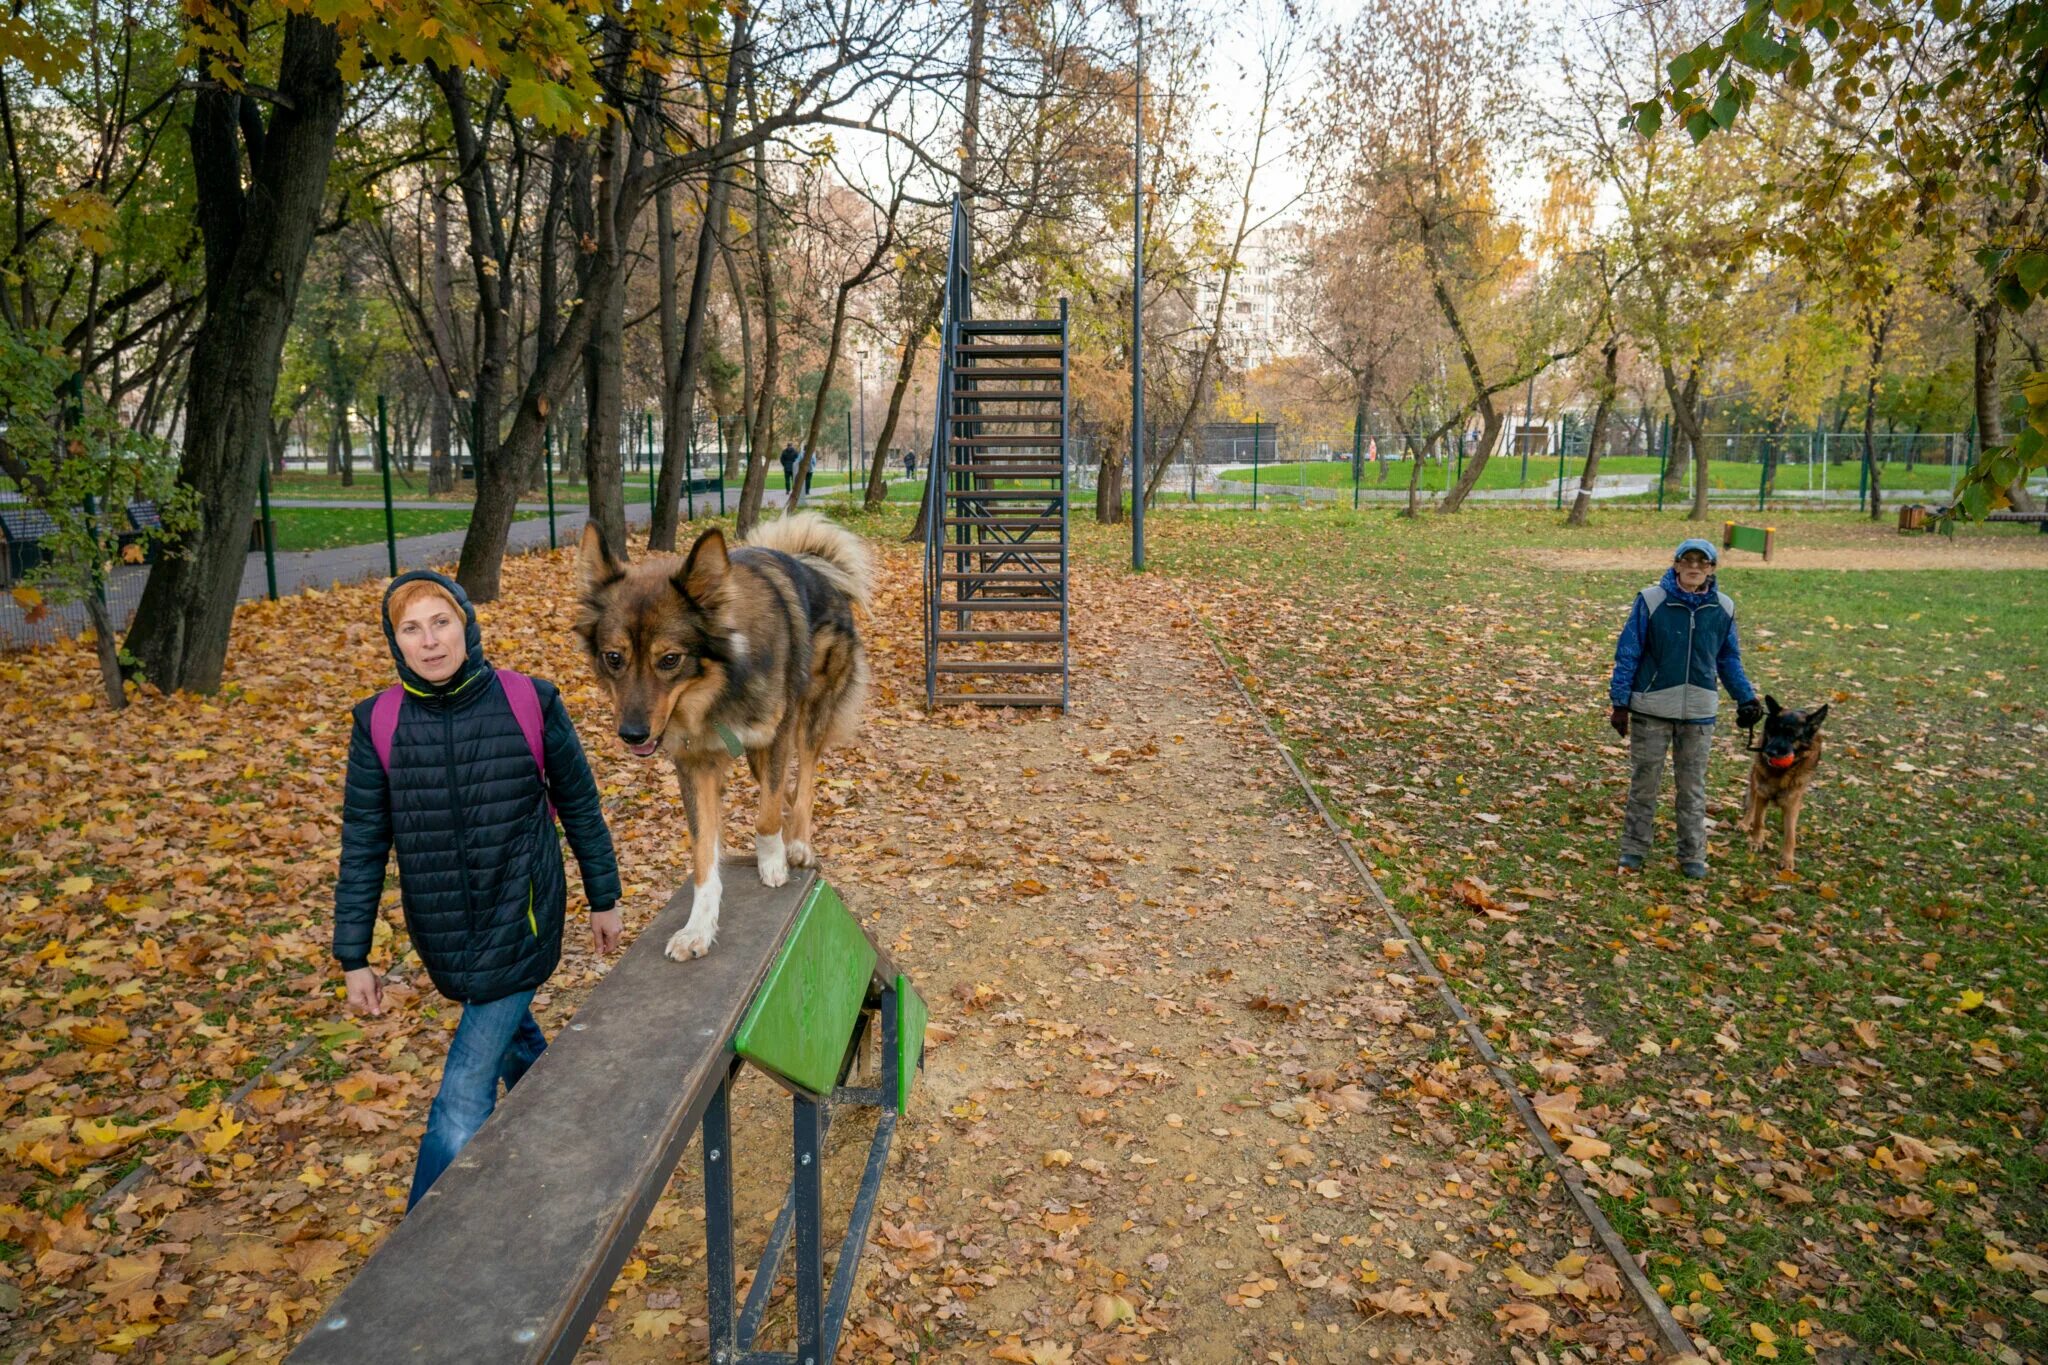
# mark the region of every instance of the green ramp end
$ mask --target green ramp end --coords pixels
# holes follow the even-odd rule
[[[812,1095],[828,1095],[834,1090],[878,955],[834,889],[821,880],[814,887],[733,1040],[736,1054]]]
[[[917,1072],[923,1061],[923,1050],[928,1020],[928,1006],[906,975],[898,974],[894,984],[898,1009],[897,1045],[897,1108],[899,1112],[906,1110]]]

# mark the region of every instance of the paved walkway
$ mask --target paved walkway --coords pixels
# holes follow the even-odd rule
[[[308,588],[322,589],[388,575],[389,561],[385,544],[381,542],[278,555],[276,559],[277,589],[281,598]],[[85,610],[79,603],[49,608],[40,621],[30,624],[22,607],[9,596],[0,593],[0,650],[28,647],[74,636],[85,627]],[[458,558],[466,530],[457,530],[397,539],[398,571],[452,564]],[[108,607],[118,630],[126,630],[140,597],[149,570],[140,566],[117,567],[107,587]],[[519,554],[547,548],[549,529],[545,516],[513,522],[508,531],[507,554]],[[261,551],[246,556],[239,599],[257,600],[267,594],[265,562]],[[588,518],[587,508],[558,508],[555,519],[557,544],[574,544]],[[273,500],[273,509],[295,507],[343,507],[382,508],[381,499],[373,503],[332,500]],[[649,505],[645,501],[624,508],[629,526],[644,526],[649,518]],[[764,509],[780,508],[785,498],[779,490],[767,490],[763,498]],[[545,504],[521,504],[520,510],[546,512]],[[734,495],[728,506],[738,506]]]

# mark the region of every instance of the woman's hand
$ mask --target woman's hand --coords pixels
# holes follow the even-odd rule
[[[616,909],[592,913],[590,919],[592,949],[600,955],[610,955],[618,950],[622,942],[623,928],[621,912]]]
[[[360,1014],[381,1015],[383,1011],[383,989],[381,980],[373,969],[367,967],[345,971],[345,979],[348,1004],[353,1011]]]

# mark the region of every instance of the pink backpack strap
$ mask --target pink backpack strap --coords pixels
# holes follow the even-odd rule
[[[544,721],[537,691],[531,678],[515,671],[499,668],[496,673],[538,769],[544,786],[546,782],[544,728]],[[550,800],[551,814],[554,808]]]
[[[393,685],[377,695],[373,703],[370,721],[371,740],[381,766],[388,777],[393,742],[404,695],[402,685]]]

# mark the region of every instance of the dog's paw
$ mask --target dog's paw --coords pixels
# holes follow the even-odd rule
[[[785,849],[783,837],[779,834],[757,834],[756,845],[757,866],[762,883],[770,888],[783,886],[788,880],[789,859]]]
[[[676,961],[686,961],[705,956],[714,944],[719,926],[721,883],[716,878],[696,888],[692,911],[684,927],[671,935],[664,947],[665,955]]]
[[[787,866],[794,868],[812,866],[816,861],[816,856],[810,844],[806,841],[798,839],[788,839],[785,845]]]

